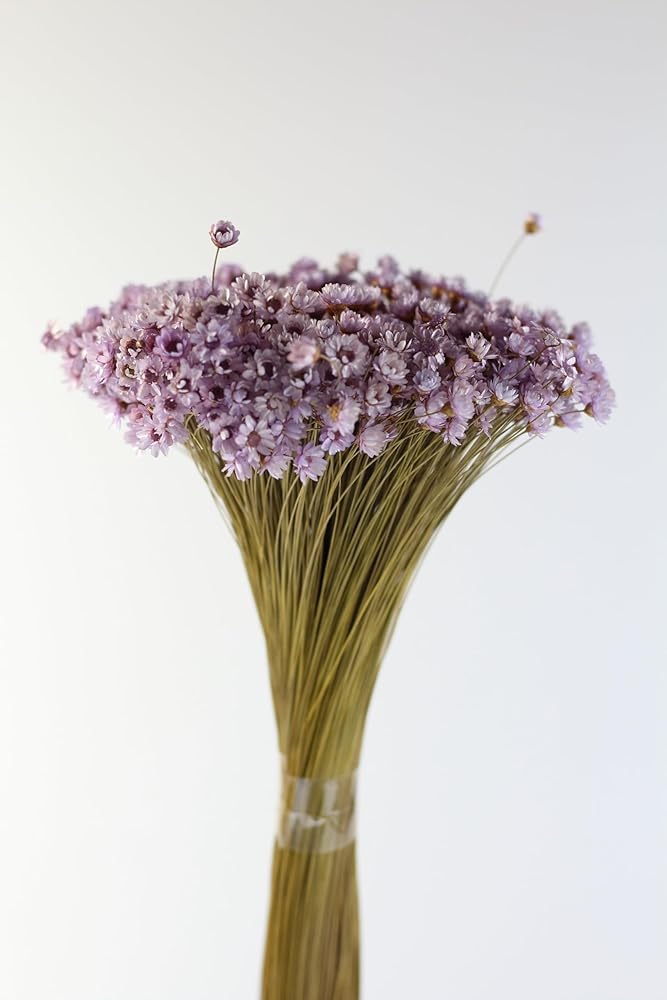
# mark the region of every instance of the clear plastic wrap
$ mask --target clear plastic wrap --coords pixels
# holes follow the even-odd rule
[[[322,854],[341,850],[354,841],[356,830],[356,771],[348,775],[333,778],[319,779],[295,776],[287,773],[283,758],[281,801],[277,834],[278,845],[283,849],[301,853]]]

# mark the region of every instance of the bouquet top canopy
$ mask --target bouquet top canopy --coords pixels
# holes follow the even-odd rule
[[[129,442],[157,454],[187,440],[195,428],[208,434],[226,474],[242,480],[261,473],[277,478],[296,473],[302,482],[322,476],[328,456],[354,447],[373,459],[403,430],[432,432],[453,446],[464,446],[479,434],[491,437],[496,426],[522,426],[528,434],[542,435],[554,426],[577,428],[586,414],[605,422],[615,401],[600,359],[592,353],[589,328],[581,322],[569,327],[554,310],[539,311],[468,290],[463,280],[431,275],[419,270],[402,271],[393,256],[382,257],[373,270],[361,271],[357,256],[345,252],[331,270],[303,257],[284,274],[247,272],[227,263],[209,278],[126,287],[108,309],[93,308],[65,331],[47,330],[44,345],[61,353],[68,375],[124,425]],[[216,254],[237,242],[239,231],[225,219],[210,227]],[[525,221],[525,233],[536,232],[539,220],[534,216]]]

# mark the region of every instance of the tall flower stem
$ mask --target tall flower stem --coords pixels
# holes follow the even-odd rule
[[[488,295],[493,296],[501,278],[509,264],[523,242],[526,236],[538,233],[541,229],[541,217],[535,213],[532,213],[525,219],[522,232],[514,242],[507,253],[494,277],[489,289]]]
[[[214,292],[215,290],[215,277],[217,266],[217,262],[220,250],[220,247],[217,247],[215,253],[211,279],[211,291]]]
[[[489,288],[488,295],[492,296],[508,266],[522,244],[526,236],[526,232],[522,232],[513,243],[501,263],[493,279]]]

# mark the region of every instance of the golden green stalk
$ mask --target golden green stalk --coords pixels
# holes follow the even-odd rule
[[[280,749],[288,774],[317,780],[351,774],[358,766],[366,717],[379,667],[413,573],[443,520],[475,479],[526,431],[511,414],[497,419],[491,438],[472,433],[456,448],[406,417],[397,424],[397,436],[380,456],[372,460],[355,449],[330,457],[321,479],[303,485],[293,476],[275,480],[263,474],[242,482],[226,476],[206,432],[191,424],[188,448],[217,501],[222,505],[241,550],[264,631]],[[359,953],[355,843],[325,855],[288,850],[275,844],[262,1000],[357,1000]]]

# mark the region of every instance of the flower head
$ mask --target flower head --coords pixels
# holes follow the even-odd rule
[[[529,214],[524,223],[524,232],[529,235],[535,234],[541,231],[542,227],[542,223],[541,216],[536,213]]]
[[[293,459],[295,470],[302,483],[305,483],[308,479],[317,480],[324,471],[326,464],[326,460],[322,449],[317,445],[310,443],[306,443],[296,454]]]
[[[316,363],[320,356],[320,348],[314,341],[306,337],[298,337],[291,345],[287,355],[288,360],[293,367],[297,370],[311,367]]]
[[[233,223],[227,220],[220,220],[211,225],[209,232],[213,244],[220,250],[238,243],[240,232]]]
[[[81,321],[62,331],[49,328],[42,341],[60,355],[68,377],[87,392],[124,427],[133,445],[159,455],[188,440],[195,427],[207,435],[223,474],[243,480],[259,474],[277,478],[296,474],[302,483],[319,478],[336,455],[351,448],[371,459],[381,455],[389,442],[404,434],[411,443],[429,433],[439,436],[442,448],[494,449],[505,433],[542,435],[555,426],[578,427],[584,413],[604,422],[612,412],[614,395],[584,323],[568,328],[555,311],[536,311],[466,290],[465,282],[416,271],[402,272],[395,258],[384,256],[373,271],[361,272],[353,255],[342,255],[332,270],[304,257],[283,274],[246,272],[230,267],[219,280],[174,281],[154,286],[127,286],[107,310],[89,309]],[[239,230],[222,220],[210,228],[217,249],[236,243]],[[539,220],[531,215],[529,232],[537,231]]]
[[[370,457],[377,457],[385,448],[389,440],[389,435],[381,425],[377,424],[369,424],[360,432],[358,443],[360,451]]]

